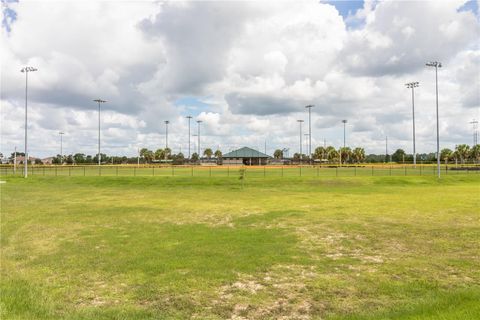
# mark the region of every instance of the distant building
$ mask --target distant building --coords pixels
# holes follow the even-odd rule
[[[42,163],[46,165],[50,165],[54,162],[52,161],[57,157],[46,157],[48,158],[41,159]]]
[[[237,150],[232,151],[227,153],[222,156],[222,161],[223,165],[266,165],[271,157],[265,154],[248,147],[244,147]]]

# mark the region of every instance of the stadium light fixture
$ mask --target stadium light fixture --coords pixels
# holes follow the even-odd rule
[[[101,164],[101,138],[100,134],[101,126],[100,117],[101,109],[100,107],[101,103],[105,103],[108,101],[100,99],[96,99],[92,101],[99,103],[98,104],[98,163],[99,167]]]
[[[416,153],[415,134],[416,134],[415,129],[415,112],[414,93],[414,89],[417,87],[419,87],[419,82],[411,82],[404,85],[408,88],[413,90],[411,90],[412,94],[412,113],[413,133],[413,163],[415,169],[416,167]]]

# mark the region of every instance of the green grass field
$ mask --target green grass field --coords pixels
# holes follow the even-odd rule
[[[134,177],[32,176],[26,180],[19,177],[3,176],[7,183],[1,184],[1,319],[279,319],[441,319],[480,319],[480,175],[455,174],[438,180],[431,176],[363,177],[262,177],[256,178],[248,176],[243,187],[237,177]]]

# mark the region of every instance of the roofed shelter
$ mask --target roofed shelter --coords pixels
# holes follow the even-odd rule
[[[269,158],[271,158],[270,156],[248,147],[244,147],[237,150],[232,151],[227,153],[222,156],[222,163],[225,165],[266,165]]]

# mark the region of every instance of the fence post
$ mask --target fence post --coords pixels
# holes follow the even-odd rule
[[[338,177],[338,165],[336,168],[336,177]]]
[[[371,171],[372,177],[374,174],[374,167],[372,164]]]
[[[102,167],[100,165],[99,170],[99,176],[101,176]]]
[[[153,165],[152,170],[152,176],[155,176],[155,168]]]
[[[209,177],[211,177],[211,167],[209,167]]]
[[[228,166],[227,169],[227,177],[229,177],[229,171],[230,171]]]
[[[266,176],[266,168],[264,166],[264,179]]]
[[[302,168],[303,167],[299,166],[299,175],[301,178],[302,174]]]
[[[317,167],[317,177],[319,177],[319,167]]]
[[[174,176],[174,166],[172,165],[171,169],[172,167],[172,176]]]
[[[69,167],[69,176],[71,176],[71,167]]]
[[[43,176],[45,176],[45,167],[43,167]]]
[[[420,164],[420,175],[422,175],[422,166]]]
[[[84,165],[83,169],[84,177],[86,174],[86,168]]]
[[[407,168],[404,164],[404,175],[407,176]]]
[[[356,176],[356,172],[357,170],[355,165],[354,170],[354,176]]]
[[[57,167],[55,167],[55,176],[57,176]]]
[[[136,176],[136,167],[134,167],[134,176]]]
[[[193,177],[194,176],[194,172],[193,165],[191,167],[191,176]]]
[[[392,174],[392,165],[390,165],[389,172],[390,177]]]
[[[282,164],[281,171],[281,175],[283,178],[284,174],[284,168]]]

